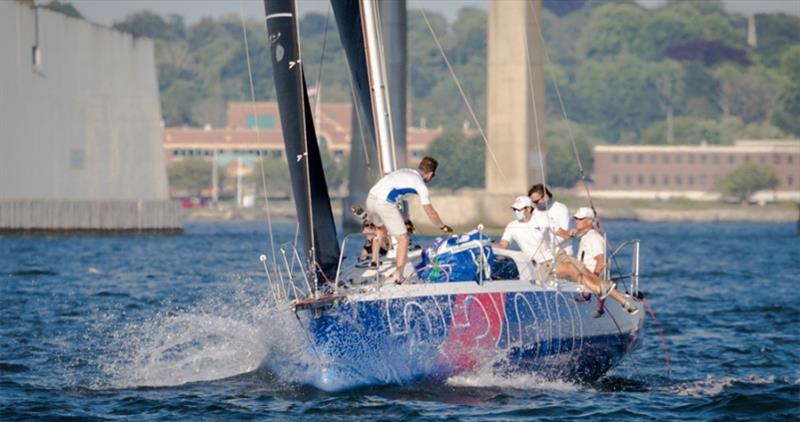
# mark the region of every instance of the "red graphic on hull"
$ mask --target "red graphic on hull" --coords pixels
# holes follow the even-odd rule
[[[505,319],[505,293],[487,293],[474,295],[456,295],[452,308],[453,317],[450,325],[448,337],[442,345],[440,351],[441,363],[455,373],[470,370],[484,363],[494,355],[496,347],[501,335]]]

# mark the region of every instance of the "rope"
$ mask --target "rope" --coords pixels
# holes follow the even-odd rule
[[[315,84],[317,91],[315,98],[315,109],[320,107],[321,82],[322,72],[326,48],[327,42],[327,38],[331,9],[331,5],[329,2],[328,6],[324,28],[322,48],[318,71],[316,80]],[[318,115],[314,116],[319,123],[320,120]]]
[[[276,255],[273,230],[271,218],[271,214],[264,163],[263,154],[259,162],[260,166],[262,187],[265,200],[265,208],[267,219],[268,234],[272,255],[273,261]],[[252,73],[248,41],[245,22],[243,13],[240,10],[240,18],[242,26],[249,82],[251,105],[251,113],[256,117],[254,84]],[[256,131],[257,144],[261,145],[260,132],[260,128],[258,124],[258,119],[256,118]]]
[[[657,319],[654,311],[652,307],[646,299],[642,296],[642,301],[647,309],[647,310],[657,327],[661,341],[662,349],[664,353],[665,357],[665,367],[667,372],[667,376],[670,377],[671,375],[671,371],[670,358],[664,333],[663,328]]]
[[[348,70],[348,80],[350,85],[352,98],[353,98],[353,108],[356,114],[356,118],[358,123],[358,128],[360,135],[360,141],[363,151],[366,166],[368,170],[371,170],[371,164],[369,158],[368,149],[367,149],[362,117],[360,112],[359,101],[356,93],[349,61],[345,58],[345,63]],[[351,130],[351,137],[352,135],[352,128]]]
[[[303,81],[303,66],[300,49],[298,49],[298,56],[296,62],[297,70],[301,84],[297,93],[300,101],[301,108],[300,112],[301,116],[301,128],[303,135],[303,154],[297,157],[297,161],[304,160],[304,167],[306,178],[306,189],[308,212],[309,223],[310,251],[303,251],[308,254],[307,258],[312,264],[316,263],[315,238],[314,218],[310,176],[310,170],[308,150],[308,142],[306,130],[307,125],[305,109],[306,105],[305,101],[306,95],[304,91],[305,87]],[[300,39],[299,29],[299,25],[295,25],[296,30],[295,35],[298,44]],[[294,19],[298,16],[295,2],[293,13]],[[292,62],[290,61],[290,67]]]
[[[541,162],[540,168],[543,186],[547,187],[546,176],[546,165],[544,159],[544,153],[542,145],[536,100],[536,91],[534,85],[532,67],[530,61],[531,55],[530,53],[529,38],[526,33],[525,39],[526,61],[526,67],[528,75],[528,83],[533,109],[535,136],[538,151]],[[536,22],[536,15],[532,9],[532,13],[534,17],[534,26],[538,27],[539,26]],[[543,198],[546,194],[546,190],[543,194]]]
[[[551,65],[549,69],[550,77],[554,86],[561,111],[567,126],[568,136],[579,168],[580,176],[590,207],[594,211],[598,229],[600,229],[600,220],[589,189],[585,172],[575,140],[575,137],[566,110],[562,96],[553,70]],[[543,51],[547,64],[553,64],[546,45],[541,26],[536,25],[538,35],[541,41]],[[531,1],[530,6],[533,14],[535,11],[533,1]]]
[[[439,51],[443,58],[453,79],[472,118],[478,129],[493,162],[503,178],[505,182],[509,181],[498,161],[495,154],[490,145],[487,137],[467,97],[457,76],[456,75],[433,28],[429,21],[424,9],[420,9],[423,17],[431,33]]]

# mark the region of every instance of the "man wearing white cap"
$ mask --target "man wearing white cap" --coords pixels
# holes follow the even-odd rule
[[[615,290],[615,284],[603,280],[595,274],[588,270],[582,262],[569,255],[562,249],[557,251],[554,258],[552,251],[549,238],[551,231],[548,226],[542,226],[537,220],[533,219],[533,203],[529,196],[521,196],[516,198],[512,206],[515,216],[515,220],[509,223],[505,229],[498,246],[504,249],[508,248],[512,240],[517,244],[521,251],[536,263],[538,273],[546,275],[554,271],[557,278],[567,278],[574,282],[585,286],[598,295],[602,300],[609,295],[620,304],[629,314],[636,314],[639,310]],[[570,237],[570,232],[566,237]]]
[[[570,236],[578,236],[580,240],[577,258],[591,276],[596,276],[598,280],[602,280],[602,274],[605,268],[605,240],[601,234],[594,229],[595,212],[589,207],[581,207],[574,214],[576,228],[570,231]],[[638,308],[630,302],[625,299],[619,292],[612,290],[608,295],[620,303],[623,308],[630,314],[638,313]],[[596,317],[602,316],[604,312],[604,299],[601,294],[598,303]]]
[[[553,259],[549,242],[549,232],[543,227],[536,226],[532,220],[533,210],[533,204],[528,196],[519,196],[515,200],[511,207],[515,216],[515,220],[510,222],[505,229],[498,245],[500,248],[507,249],[512,241],[517,244],[521,251],[534,261],[538,262],[542,262]]]
[[[580,238],[578,253],[577,257],[586,267],[589,271],[599,276],[601,275],[605,268],[605,241],[602,235],[595,230],[593,226],[595,215],[594,211],[588,207],[582,207],[577,210],[573,216],[576,228],[574,233]]]

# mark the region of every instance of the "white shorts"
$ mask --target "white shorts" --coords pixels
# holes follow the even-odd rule
[[[390,203],[383,199],[378,198],[372,195],[369,195],[366,202],[366,206],[369,217],[376,227],[385,226],[388,232],[392,236],[398,236],[406,234],[407,232],[402,215],[396,205]]]

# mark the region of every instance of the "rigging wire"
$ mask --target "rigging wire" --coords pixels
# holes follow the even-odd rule
[[[264,158],[262,153],[260,162],[261,179],[265,202],[265,208],[267,219],[268,234],[273,260],[275,259],[275,249],[274,236],[271,218],[270,204],[268,194],[266,176],[264,164]],[[240,17],[244,41],[245,53],[248,72],[251,104],[251,112],[255,117],[256,113],[255,100],[254,84],[252,72],[248,41],[244,16],[243,12],[240,9]],[[256,118],[256,141],[259,146],[261,145],[260,133],[261,131]]]
[[[509,182],[509,180],[499,163],[496,156],[480,123],[463,89],[461,84],[452,67],[438,38],[423,8],[421,8],[420,11],[432,35],[438,49],[444,60],[453,79],[472,118],[478,129],[493,162],[505,182]]]
[[[547,196],[546,165],[544,151],[542,144],[540,125],[538,113],[532,66],[531,64],[530,39],[528,35],[528,28],[525,28],[525,55],[528,84],[533,111],[535,135],[536,142],[543,188],[541,200]],[[559,248],[564,241],[570,241],[570,238],[563,241],[558,241],[557,229],[555,232],[550,223],[550,208],[546,206],[545,213],[548,222],[547,226],[550,232],[551,237],[551,252],[555,258],[557,248]],[[537,21],[535,10],[532,5],[531,14],[533,18],[533,26],[537,28],[537,32],[540,32],[540,25]],[[553,269],[555,272],[555,265]]]
[[[591,208],[594,212],[599,229],[600,227],[600,220],[588,186],[588,181],[576,143],[571,123],[568,117],[562,96],[552,66],[549,66],[548,70],[552,81],[563,117],[567,126],[568,137],[570,141],[579,169],[581,180],[586,193],[587,199]],[[541,26],[537,25],[537,34],[541,42],[542,48],[547,64],[553,64],[546,45]],[[530,6],[533,13],[535,11],[533,1],[531,1]]]
[[[319,63],[318,71],[316,80],[315,85],[317,91],[315,97],[315,108],[320,107],[321,80],[327,42],[328,29],[329,25],[331,10],[331,5],[329,2],[326,16],[323,34],[323,39],[321,55]],[[318,122],[320,121],[319,116],[315,116]]]
[[[307,266],[310,268],[317,262],[316,258],[315,231],[310,173],[310,167],[308,149],[308,135],[306,131],[307,124],[306,117],[306,88],[304,78],[302,58],[299,46],[300,35],[299,32],[299,25],[295,24],[295,39],[298,44],[297,55],[295,63],[296,69],[300,83],[297,92],[300,103],[301,129],[302,135],[303,154],[297,157],[296,161],[298,162],[302,160],[304,164],[309,225],[310,251],[304,251],[308,254],[307,258],[312,265]],[[297,6],[294,2],[292,13],[295,20],[297,19]],[[317,284],[317,275],[315,272],[314,277],[315,287]]]
[[[358,124],[358,128],[360,135],[360,140],[366,165],[368,170],[372,169],[367,146],[366,141],[362,118],[359,105],[359,101],[356,92],[352,74],[349,62],[346,58],[345,63],[348,70],[348,78],[351,90],[351,94],[353,99],[353,107]],[[351,129],[351,137],[352,135],[352,127]]]
[[[579,168],[580,176],[589,204],[594,213],[597,224],[597,228],[602,231],[599,214],[596,209],[588,184],[587,178],[576,143],[571,123],[569,120],[561,93],[551,65],[549,71],[552,82],[555,89],[560,108],[566,124],[569,139]],[[653,308],[643,296],[642,300],[647,310],[654,322],[658,327],[662,347],[665,357],[665,363],[667,375],[671,376],[670,358],[665,337],[661,326],[655,315]],[[537,33],[541,41],[543,51],[547,64],[553,63],[547,49],[541,26],[537,25]],[[612,262],[616,268],[618,273],[622,274],[620,266],[615,255]],[[532,13],[535,11],[533,1],[531,1],[530,5]],[[613,321],[619,330],[619,327],[614,319]],[[624,276],[619,278],[624,281]],[[626,289],[629,287],[625,283]],[[527,37],[526,39],[526,48],[527,46]]]

